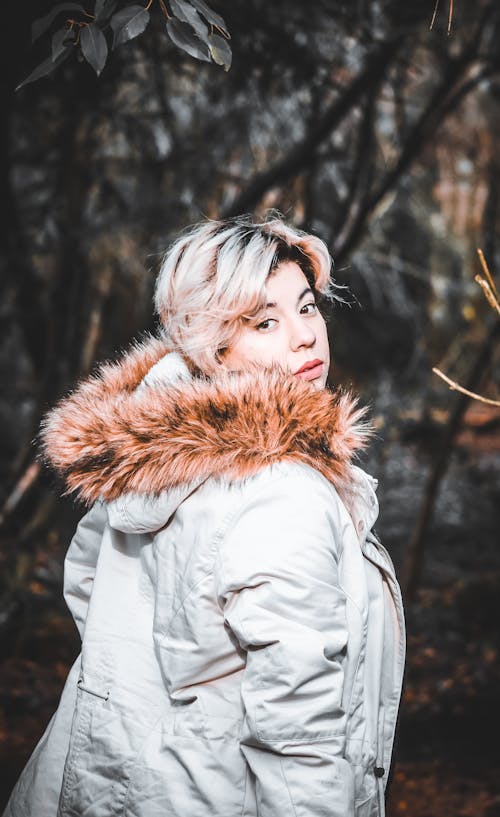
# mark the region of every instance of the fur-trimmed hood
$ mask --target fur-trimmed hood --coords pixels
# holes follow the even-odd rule
[[[276,462],[286,460],[304,463],[320,471],[344,496],[349,493],[353,478],[352,461],[371,437],[372,429],[364,419],[367,407],[357,407],[358,397],[345,388],[316,391],[310,384],[284,372],[279,366],[237,374],[225,373],[211,379],[190,374],[166,383],[153,378],[148,388],[138,388],[154,365],[168,359],[170,350],[162,340],[151,337],[127,351],[117,363],[103,364],[45,417],[40,434],[43,457],[65,481],[67,490],[89,504],[97,499],[114,500],[125,493],[154,496],[167,490],[213,478],[241,480]]]

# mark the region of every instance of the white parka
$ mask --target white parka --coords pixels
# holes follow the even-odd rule
[[[69,674],[58,708],[14,790],[3,817],[315,817],[382,817],[403,675],[406,636],[401,596],[391,559],[371,530],[378,513],[376,481],[349,460],[367,433],[348,393],[318,395],[308,384],[270,374],[225,380],[215,391],[211,382],[193,379],[180,357],[150,342],[83,385],[51,414],[45,428],[46,455],[64,474],[70,489],[95,502],[78,526],[65,561],[65,597],[82,636],[82,652]]]

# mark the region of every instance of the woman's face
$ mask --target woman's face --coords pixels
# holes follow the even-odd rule
[[[280,264],[269,276],[266,285],[267,305],[255,316],[243,324],[235,341],[223,354],[222,365],[232,371],[244,371],[248,362],[260,364],[264,367],[276,362],[299,378],[307,380],[317,389],[325,388],[330,360],[326,324],[316,305],[314,295],[303,272],[297,263],[288,261]]]

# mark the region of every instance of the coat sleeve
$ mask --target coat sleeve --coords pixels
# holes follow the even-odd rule
[[[82,639],[85,625],[89,601],[91,593],[104,529],[108,520],[106,507],[103,502],[97,501],[83,517],[78,525],[67,552],[64,565],[64,598],[72,614]]]
[[[247,656],[241,689],[245,715],[240,747],[255,776],[259,815],[269,817],[354,817],[354,771],[344,757],[346,722],[343,664],[348,646],[345,596],[339,584],[338,569],[341,554],[343,521],[338,494],[322,477],[305,469],[296,473],[292,470],[291,476],[274,481],[247,501],[221,543],[218,593],[226,624]]]

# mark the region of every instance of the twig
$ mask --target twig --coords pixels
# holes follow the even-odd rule
[[[409,542],[402,572],[402,586],[404,595],[409,601],[414,599],[420,575],[428,533],[440,484],[448,466],[455,436],[459,428],[468,403],[468,397],[479,384],[483,373],[489,365],[494,346],[500,335],[500,322],[493,320],[474,360],[466,380],[468,388],[458,390],[462,392],[457,397],[435,457],[431,471],[428,477],[423,499],[414,530]]]
[[[95,299],[90,312],[88,320],[87,331],[83,344],[80,369],[82,374],[86,374],[90,369],[94,361],[97,346],[100,338],[103,308],[110,293],[113,277],[113,269],[112,265],[109,261],[100,272],[97,283]]]
[[[487,263],[483,253],[482,249],[478,248],[477,251],[484,273],[493,292],[498,299],[498,292],[493,278],[491,274]]]
[[[446,382],[449,384],[451,388],[464,394],[481,402],[500,407],[500,401],[484,397],[461,386],[444,374],[441,370],[436,367],[433,367],[432,371],[442,378]]]
[[[453,15],[453,0],[449,0],[449,8],[448,19],[447,34],[450,35]],[[437,14],[440,0],[436,0],[432,17],[429,29],[430,31],[433,28]]]
[[[482,250],[479,247],[477,250],[480,261],[485,277],[485,279],[478,274],[474,279],[481,287],[486,298],[490,306],[500,314],[500,304],[498,292],[492,275],[491,274]]]
[[[495,283],[491,274],[482,250],[479,247],[477,251],[486,279],[478,274],[473,279],[480,285],[487,300],[490,306],[500,314],[500,305],[496,288]],[[500,406],[500,401],[484,397],[468,390],[449,378],[437,367],[433,367],[432,371],[442,378],[446,382],[450,385],[451,388],[481,402],[491,405]]]
[[[439,0],[436,0],[436,1],[432,18],[429,29],[432,30],[436,17],[439,5]]]
[[[496,297],[487,281],[479,275],[476,275],[474,279],[481,287],[486,298],[490,306],[494,309],[500,314],[500,304],[497,297]]]
[[[40,464],[37,462],[32,462],[27,468],[14,487],[4,504],[0,512],[0,525],[3,525],[7,517],[12,513],[29,490],[36,480],[40,472]]]

